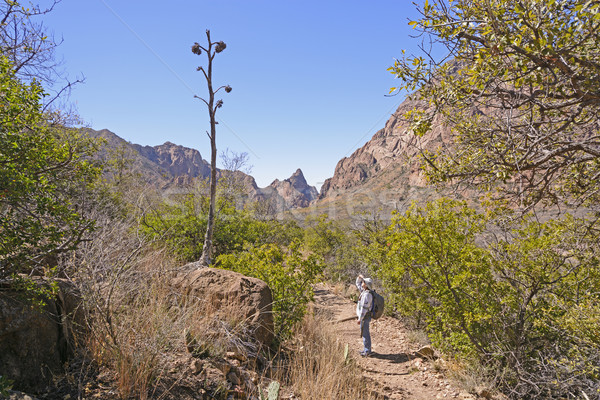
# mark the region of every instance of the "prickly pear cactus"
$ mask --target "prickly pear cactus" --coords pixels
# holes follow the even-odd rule
[[[278,400],[279,396],[280,384],[276,381],[272,381],[268,388],[268,400]]]
[[[349,349],[349,345],[346,343],[344,350],[344,361],[347,362],[348,360]]]

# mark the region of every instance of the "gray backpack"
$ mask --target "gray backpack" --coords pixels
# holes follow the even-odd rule
[[[370,311],[373,319],[377,319],[381,317],[383,315],[384,305],[384,298],[374,290],[372,289],[371,288],[370,292],[372,295],[373,299],[372,306]]]

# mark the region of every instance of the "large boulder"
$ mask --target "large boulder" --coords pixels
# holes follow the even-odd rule
[[[10,283],[0,286],[0,374],[14,381],[14,385],[16,389],[32,392],[37,392],[44,389],[51,381],[52,375],[62,372],[62,365],[69,358],[76,335],[76,319],[82,320],[81,312],[77,311],[80,305],[74,287],[66,282],[60,282],[57,295],[44,301],[44,305],[40,306],[31,300],[24,291],[12,289]],[[46,283],[38,282],[39,286]]]
[[[201,268],[180,274],[175,278],[174,285],[188,299],[192,298],[204,302],[206,313],[220,314],[230,320],[234,320],[247,324],[254,337],[260,344],[269,346],[274,338],[274,325],[272,311],[272,292],[265,282],[259,279],[248,277],[232,271],[212,268]]]

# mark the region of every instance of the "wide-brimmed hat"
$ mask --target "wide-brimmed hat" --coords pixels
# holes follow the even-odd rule
[[[370,278],[366,278],[363,280],[366,285],[369,289],[371,289],[373,284],[373,280]]]

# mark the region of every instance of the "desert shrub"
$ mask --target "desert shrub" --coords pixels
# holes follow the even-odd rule
[[[61,265],[71,273],[82,295],[84,307],[88,311],[86,325],[86,340],[83,350],[85,355],[113,373],[120,398],[150,398],[152,393],[160,384],[160,377],[163,376],[173,349],[183,345],[182,332],[186,326],[176,309],[171,308],[168,286],[172,262],[164,250],[157,250],[135,232],[135,220],[121,217],[124,205],[109,196],[105,204],[90,211],[96,222],[96,228],[94,240],[84,242],[78,249],[60,260]]]
[[[232,348],[249,346],[244,324],[235,324],[220,318],[202,302],[181,302],[179,292],[173,290],[170,284],[176,270],[175,263],[166,253],[147,248],[137,256],[129,259],[129,268],[121,271],[118,265],[101,279],[96,293],[86,293],[86,304],[95,308],[90,316],[87,348],[93,358],[114,377],[113,383],[121,399],[177,398],[177,384],[190,372],[179,364],[182,359],[187,360],[190,352],[195,357],[219,358]],[[213,390],[206,386],[208,393]]]
[[[180,263],[167,248],[149,240],[147,235],[139,235],[137,222],[141,215],[134,212],[135,208],[128,204],[129,196],[114,196],[114,191],[123,189],[122,184],[117,188],[107,186],[104,201],[87,212],[96,222],[94,240],[86,241],[73,252],[59,260],[64,269],[70,272],[81,292],[88,315],[86,341],[82,352],[95,361],[110,380],[111,388],[121,398],[179,398],[177,391],[189,373],[187,368],[177,364],[191,356],[220,357],[234,347],[248,355],[258,351],[258,346],[250,341],[247,325],[218,314],[202,301],[183,301],[181,291],[172,288],[172,280],[180,270]],[[196,388],[214,394],[212,384],[201,382]],[[152,199],[142,203],[147,209],[137,211],[145,212],[152,208]],[[80,388],[84,397],[86,388]]]
[[[301,254],[299,244],[294,241],[287,250],[273,244],[265,244],[258,247],[246,247],[244,251],[233,254],[223,254],[217,258],[216,265],[221,268],[235,271],[245,275],[258,278],[267,283],[273,294],[273,307],[276,335],[281,338],[289,336],[295,324],[302,320],[308,303],[312,299],[313,293],[312,285],[320,278],[324,267],[317,256],[313,255],[305,257]]]
[[[354,278],[363,265],[362,261],[357,252],[357,248],[356,243],[357,239],[351,230],[338,221],[330,219],[327,214],[322,214],[316,217],[310,217],[305,220],[305,227],[303,233],[304,246],[307,252],[320,256],[324,260],[326,267],[324,271],[325,277],[331,281],[346,281]]]
[[[588,221],[571,217],[541,222],[534,218],[514,219],[511,223],[495,224],[492,215],[477,212],[461,202],[442,199],[420,207],[414,205],[404,214],[394,216],[385,241],[373,241],[369,250],[372,258],[377,259],[378,273],[390,294],[390,301],[402,315],[422,321],[434,343],[446,351],[468,360],[483,362],[496,383],[514,398],[558,398],[583,391],[595,395],[598,388],[598,358],[600,346],[596,332],[592,327],[597,319],[597,306],[600,295],[600,277],[598,273],[597,244]]]
[[[445,201],[428,204],[423,210],[413,205],[404,216],[394,215],[384,246],[387,250],[379,271],[380,275],[391,293],[391,299],[400,314],[407,316],[424,316],[431,335],[438,335],[446,346],[465,353],[479,349],[483,351],[481,335],[490,330],[488,324],[493,311],[492,291],[489,286],[493,280],[486,253],[475,244],[475,236],[484,230],[485,222],[481,216],[459,203]]]
[[[491,341],[487,350],[496,361],[502,374],[499,383],[515,398],[560,398],[572,393],[597,396],[600,389],[599,372],[600,342],[592,326],[597,318],[600,283],[595,235],[591,234],[589,221],[567,216],[559,220],[552,220],[542,223],[536,220],[524,220],[504,232],[504,237],[494,240],[489,246],[494,274],[499,313],[495,317],[495,330],[502,333],[497,340]]]
[[[207,220],[208,201],[207,197],[197,193],[191,193],[185,195],[173,203],[164,203],[145,215],[143,220],[142,231],[153,240],[166,244],[171,251],[185,261],[193,261],[198,260],[202,252]],[[281,245],[286,245],[301,235],[301,230],[294,222],[288,221],[257,219],[249,211],[236,208],[235,204],[225,197],[219,197],[217,201],[217,212],[215,216],[215,229],[213,239],[213,251],[215,260],[220,254],[225,254],[242,251],[246,243],[257,246],[268,243],[275,243]]]
[[[36,79],[27,84],[18,79],[12,65],[4,56],[0,56],[0,84],[2,88],[0,99],[0,237],[0,279],[5,279],[16,273],[35,274],[41,275],[48,269],[56,267],[55,256],[74,250],[93,228],[93,220],[86,217],[81,211],[81,206],[86,202],[88,190],[99,174],[99,169],[87,160],[87,156],[96,149],[93,142],[79,136],[72,130],[53,124],[52,116],[44,113],[42,99],[45,95]]]

